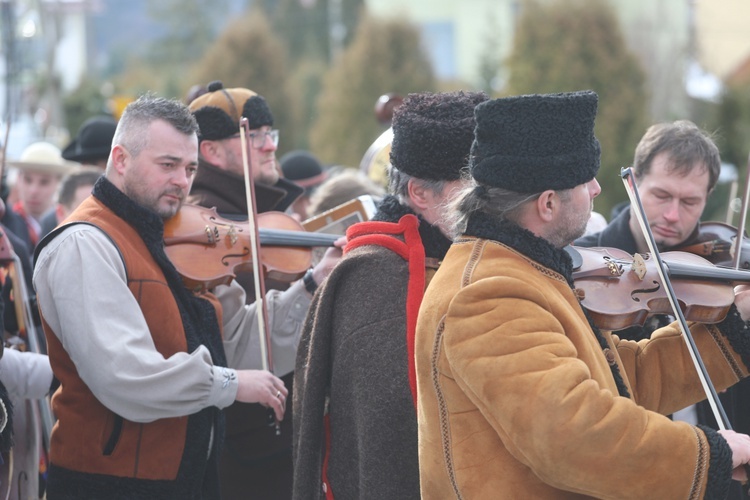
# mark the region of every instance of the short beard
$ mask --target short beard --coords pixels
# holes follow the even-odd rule
[[[559,225],[554,228],[546,238],[551,244],[557,248],[563,248],[582,236],[585,232],[588,221],[590,217],[590,210],[588,214],[585,218],[580,219],[568,214],[562,220]]]
[[[271,173],[267,174],[264,172],[255,179],[255,183],[270,186],[274,186],[278,181],[280,176],[276,173]]]
[[[184,199],[182,192],[166,191],[160,194],[160,196],[155,199],[141,195],[137,188],[134,189],[130,183],[126,182],[123,187],[123,192],[132,200],[139,205],[155,213],[165,220],[169,219],[175,215],[181,209]],[[178,203],[165,208],[160,208],[158,202],[160,197],[165,194],[170,194],[179,198]]]

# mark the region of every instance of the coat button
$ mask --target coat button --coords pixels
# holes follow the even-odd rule
[[[615,365],[616,363],[616,357],[614,352],[609,348],[604,348],[603,352],[607,361],[610,365]]]

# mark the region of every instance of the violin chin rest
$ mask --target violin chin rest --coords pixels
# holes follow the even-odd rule
[[[582,257],[578,251],[571,245],[568,245],[563,248],[570,256],[572,260],[573,264],[573,271],[577,270],[581,268],[583,261]]]

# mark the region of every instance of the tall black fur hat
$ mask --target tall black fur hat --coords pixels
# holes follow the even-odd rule
[[[518,96],[497,99],[483,103],[476,108],[476,136],[471,150],[470,170],[472,175],[479,183],[522,193],[538,193],[549,189],[560,190],[568,189],[589,181],[596,175],[600,165],[600,145],[594,134],[594,123],[597,109],[598,95],[592,91],[580,91],[569,93]]]
[[[392,123],[393,135],[390,157],[391,163],[394,168],[413,177],[430,180],[459,180],[461,169],[466,166],[472,142],[475,123],[474,116],[474,109],[478,104],[487,100],[487,95],[482,92],[452,92],[450,93],[427,93],[409,94],[400,106],[395,109]]]
[[[225,89],[221,81],[210,82],[207,88],[207,92],[193,100],[189,106],[197,121],[200,129],[199,136],[202,140],[218,140],[225,139],[239,132],[240,117],[247,117],[249,129],[256,129],[266,125],[273,126],[273,116],[264,98],[249,89],[241,88]]]

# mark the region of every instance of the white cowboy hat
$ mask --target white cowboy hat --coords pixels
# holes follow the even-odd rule
[[[8,161],[9,166],[14,167],[20,170],[63,175],[80,164],[74,162],[70,162],[63,159],[59,148],[47,142],[37,142],[31,144],[24,149],[19,160],[13,161]]]

